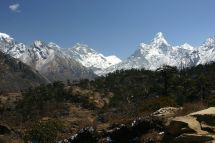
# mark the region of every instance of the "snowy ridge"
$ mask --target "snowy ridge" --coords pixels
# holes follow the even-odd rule
[[[6,39],[14,39],[12,38],[7,34],[3,33],[0,33],[0,38],[3,39],[3,38]]]
[[[0,35],[4,35],[0,39],[0,51],[13,57],[19,60],[28,65],[39,72],[46,77],[51,81],[60,80],[65,81],[69,79],[70,80],[78,80],[82,78],[87,78],[91,79],[94,78],[94,73],[83,66],[78,62],[64,53],[62,49],[57,44],[50,42],[52,43],[46,43],[42,41],[38,40],[34,41],[32,45],[29,46],[22,43],[17,42],[13,39],[9,37],[2,34]]]
[[[71,76],[71,73],[75,73],[76,76],[80,76],[88,74],[92,71],[98,75],[102,75],[119,70],[124,69],[124,70],[133,68],[137,69],[146,68],[144,69],[154,70],[165,65],[175,66],[179,68],[186,67],[195,66],[199,64],[203,64],[208,63],[215,60],[215,36],[207,39],[201,46],[195,48],[190,45],[186,43],[182,45],[177,46],[173,46],[168,43],[163,33],[159,32],[155,36],[148,44],[141,43],[136,51],[130,56],[126,60],[122,61],[117,57],[113,55],[109,56],[105,56],[102,54],[97,52],[91,48],[87,45],[77,43],[76,45],[71,48],[62,48],[56,44],[51,42],[47,43],[37,40],[33,42],[33,44],[29,46],[22,43],[17,42],[12,38],[8,35],[4,33],[0,33],[0,50],[4,53],[8,54],[17,59],[18,59],[34,68],[40,72],[48,75],[52,75],[56,76],[55,73],[63,79],[63,75]]]
[[[121,61],[118,57],[114,56],[115,55],[105,57],[103,54],[98,53],[94,50],[88,47],[87,45],[77,43],[74,47],[66,49],[64,49],[64,52],[70,56],[74,59],[79,62],[86,67],[92,69],[96,74],[100,72],[102,70],[116,64],[120,63]]]
[[[215,35],[214,37],[208,38],[203,44],[203,45],[198,48],[199,54],[199,56],[201,60],[198,61],[198,64],[203,64],[213,61],[215,61]]]
[[[206,40],[206,42],[201,46],[197,48],[195,48],[190,45],[186,43],[182,45],[178,46],[171,46],[167,41],[164,36],[161,32],[160,32],[156,34],[154,38],[149,44],[141,43],[138,49],[130,56],[124,61],[108,68],[99,73],[101,75],[108,74],[106,73],[112,72],[123,69],[125,69],[123,70],[135,68],[136,69],[146,68],[144,69],[154,70],[165,65],[175,66],[179,68],[186,67],[195,66],[199,64],[205,64],[212,61],[215,61],[215,37],[212,37]]]
[[[69,74],[73,73],[80,74],[81,78],[86,77],[81,75],[91,74],[93,70],[96,74],[96,71],[101,70],[118,63],[122,61],[115,56],[110,56],[106,57],[103,55],[90,48],[86,45],[82,44],[77,44],[72,48],[62,48],[56,44],[52,42],[48,43],[38,40],[34,41],[30,46],[17,42],[12,38],[8,35],[0,32],[0,49],[3,53],[8,54],[17,59],[30,66],[35,69],[44,74],[50,73],[54,73],[58,72],[57,74],[61,77],[60,73],[66,72],[65,74]],[[76,72],[79,71],[80,73]]]

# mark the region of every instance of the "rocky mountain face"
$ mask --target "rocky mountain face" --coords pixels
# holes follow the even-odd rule
[[[49,43],[47,44],[43,42],[39,41],[35,41],[33,45],[31,46],[32,48],[33,53],[34,53],[32,58],[32,66],[36,69],[42,74],[52,81],[59,80],[65,81],[69,79],[70,80],[78,80],[83,78],[84,79],[86,78],[91,79],[95,77],[94,73],[90,70],[83,66],[78,62],[65,54],[64,54],[59,46],[53,43]]]
[[[40,84],[44,84],[49,82],[46,78],[39,73],[20,61],[15,59],[8,55],[3,54],[5,53],[0,52],[0,91],[14,91],[22,89],[26,89],[30,87],[34,87],[40,85]]]
[[[75,60],[63,52],[61,48],[57,45],[53,43],[46,43],[38,40],[36,41],[30,46],[24,45],[26,44],[16,42],[14,39],[9,36],[5,34],[1,34],[0,37],[0,49],[3,53],[8,54],[17,59],[28,65],[38,71],[43,75],[46,77],[51,81],[60,80],[64,81],[69,80],[76,80],[88,78],[89,79],[93,79],[95,76],[93,72],[85,67]]]
[[[113,65],[120,63],[122,61],[119,58],[114,55],[110,56],[107,56],[107,57],[102,54],[98,53],[94,50],[88,47],[87,45],[77,43],[74,47],[65,49],[64,48],[64,52],[83,65],[88,68],[91,69],[97,74],[102,70],[103,70]]]
[[[165,65],[175,66],[179,68],[194,66],[198,65],[199,64],[205,64],[212,61],[215,61],[215,37],[214,37],[207,39],[205,43],[201,46],[197,48],[195,48],[186,43],[182,45],[178,46],[173,46],[168,43],[163,34],[163,33],[159,32],[149,44],[147,44],[141,43],[138,49],[130,56],[124,61],[118,64],[112,66],[104,70],[101,74],[104,74],[118,70],[124,69],[124,70],[133,68],[137,69],[146,68],[144,69],[154,70]]]

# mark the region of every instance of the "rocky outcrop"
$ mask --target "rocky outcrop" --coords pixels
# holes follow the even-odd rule
[[[172,119],[167,127],[167,130],[165,135],[164,142],[171,143],[200,143],[211,142],[215,142],[215,107],[212,107],[205,110],[200,111],[189,114],[185,116],[176,117]]]
[[[178,111],[182,110],[182,108],[172,107],[163,107],[165,108],[161,108],[153,113],[152,112],[152,116],[155,116],[161,118],[167,119],[173,117],[177,114]]]
[[[140,143],[150,143],[152,142],[157,143],[161,142],[161,141],[163,137],[163,132],[162,132],[164,128],[162,121],[155,117],[147,116],[149,117],[140,118],[136,120],[135,120],[130,124],[114,124],[110,127],[104,131],[100,132],[96,131],[97,130],[91,127],[82,129],[78,133],[67,139],[57,142],[60,143],[97,143],[95,142],[102,143]]]

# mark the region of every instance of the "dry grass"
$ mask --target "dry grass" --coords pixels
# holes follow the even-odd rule
[[[68,103],[67,105],[69,109],[69,112],[67,116],[64,116],[59,119],[64,123],[64,126],[68,128],[70,131],[70,133],[73,133],[82,128],[89,126],[94,126],[94,125],[96,121],[96,115],[93,111],[85,109],[81,107]]]
[[[177,116],[184,116],[193,112],[199,111],[207,108],[207,106],[203,103],[200,101],[199,102],[187,103],[186,102],[183,106],[183,108],[184,109],[180,110],[179,111],[176,115]]]
[[[107,104],[108,104],[111,97],[113,96],[112,93],[106,93],[98,92],[93,90],[83,89],[77,86],[69,86],[71,87],[67,87],[66,90],[72,94],[74,95],[87,97],[90,103],[94,104],[95,106],[96,107],[101,109],[102,108]]]

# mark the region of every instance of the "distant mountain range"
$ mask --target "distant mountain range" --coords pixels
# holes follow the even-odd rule
[[[63,52],[63,50],[57,45],[53,43],[47,43],[40,41],[36,41],[30,46],[28,46],[22,43],[17,42],[12,38],[9,36],[5,34],[0,34],[0,51],[13,57],[21,61],[36,70],[44,76],[51,81],[59,80],[63,81],[70,80],[78,80],[88,78],[88,79],[92,79],[96,76],[93,71],[85,67],[80,63],[75,60]]]
[[[81,63],[81,64],[89,69],[93,70],[96,73],[94,74],[98,74],[101,71],[106,69],[107,68],[116,64],[120,63],[121,61],[119,58],[114,55],[105,57],[103,54],[101,54],[90,48],[86,45],[77,43],[74,47],[70,48],[65,48],[62,50],[72,58],[76,60],[77,62]]]
[[[91,79],[95,78],[98,75],[104,75],[110,72],[123,69],[130,69],[134,68],[139,69],[143,68],[151,70],[155,70],[160,67],[164,65],[177,66],[178,68],[185,67],[194,66],[200,64],[204,64],[215,60],[215,36],[208,39],[199,47],[195,47],[195,48],[188,44],[184,44],[179,46],[173,46],[168,43],[163,34],[164,33],[158,32],[155,36],[153,40],[148,44],[141,43],[138,49],[130,56],[126,60],[122,61],[117,57],[113,55],[107,57],[102,54],[97,52],[91,48],[86,45],[82,44],[77,44],[71,48],[61,48],[56,44],[52,43],[46,43],[38,40],[34,42],[29,46],[18,42],[6,34],[0,32],[0,51],[13,57],[14,58],[19,60],[28,65],[39,72],[44,76],[51,81],[58,80],[77,80],[86,78]]]

